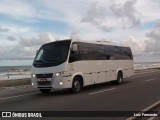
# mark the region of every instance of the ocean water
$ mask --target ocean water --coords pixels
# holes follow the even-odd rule
[[[160,62],[138,62],[140,63],[136,62],[138,63],[134,63],[134,70],[142,69],[153,68],[160,68]]]
[[[0,66],[0,80],[12,80],[19,79],[30,78],[31,76],[31,66],[2,66],[4,67]],[[134,65],[134,69],[136,70],[140,69],[155,68],[159,67],[160,69],[160,62],[143,62],[139,63],[135,63]]]
[[[31,76],[31,66],[0,66],[0,80],[12,80],[19,79],[30,78]]]

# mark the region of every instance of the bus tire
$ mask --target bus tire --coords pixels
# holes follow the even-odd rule
[[[40,89],[40,92],[46,94],[50,93],[51,89]]]
[[[73,80],[71,91],[73,94],[79,93],[81,91],[82,87],[83,87],[81,78],[79,77],[75,77]]]
[[[117,75],[117,77],[116,84],[120,85],[122,83],[123,79],[123,74],[120,70]]]

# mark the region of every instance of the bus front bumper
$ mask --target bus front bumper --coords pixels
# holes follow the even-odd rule
[[[44,89],[42,88],[47,89],[60,89],[71,88],[71,86],[72,86],[70,77],[66,77],[62,75],[51,77],[53,78],[37,78],[36,75],[32,75],[31,80],[32,83],[31,83],[34,88],[37,88]]]

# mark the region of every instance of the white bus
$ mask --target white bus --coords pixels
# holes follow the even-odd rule
[[[121,46],[109,42],[91,41],[87,41],[73,40],[70,39],[66,40],[56,41],[42,45],[38,51],[33,62],[32,71],[32,78],[31,76],[32,85],[37,88],[43,93],[49,93],[53,89],[62,89],[69,88],[73,93],[77,93],[81,91],[81,89],[85,86],[101,83],[109,81],[113,81],[119,84],[122,82],[123,78],[129,77],[134,74],[133,63],[133,58],[131,50],[129,47]]]

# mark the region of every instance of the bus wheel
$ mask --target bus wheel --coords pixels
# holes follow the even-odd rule
[[[80,77],[75,77],[73,81],[71,90],[73,94],[74,93],[75,95],[75,93],[79,93],[81,91],[82,87],[82,81]]]
[[[118,72],[117,77],[116,84],[121,84],[123,80],[123,76],[122,72]]]
[[[40,89],[40,92],[45,94],[50,93],[51,89]]]

